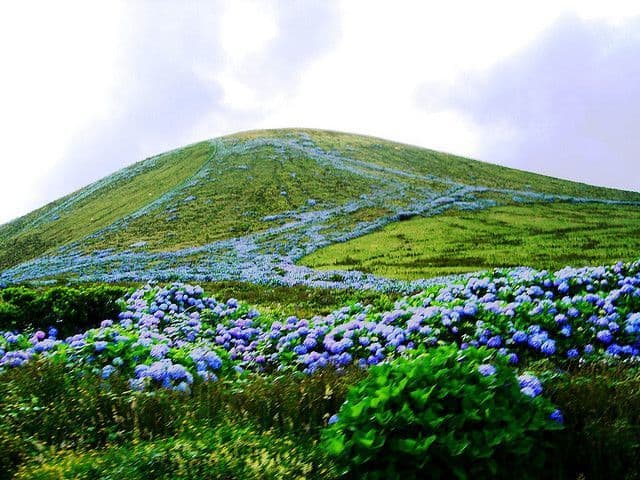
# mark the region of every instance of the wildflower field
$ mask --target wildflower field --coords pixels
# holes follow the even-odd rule
[[[0,228],[0,479],[122,478],[319,479],[467,478],[640,479],[640,195],[565,181],[378,139],[318,130],[276,130],[244,133],[202,142],[144,160]]]

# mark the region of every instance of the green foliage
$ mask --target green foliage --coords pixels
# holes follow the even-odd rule
[[[70,287],[60,286],[42,290],[24,286],[10,287],[0,290],[0,330],[24,330],[45,329],[52,326],[57,328],[61,337],[96,326],[104,319],[115,318],[120,311],[117,301],[127,290],[122,286],[106,285],[97,285]]]
[[[603,479],[610,478],[631,480],[640,478],[637,460],[640,456],[640,372],[636,366],[592,364],[583,366],[576,366],[574,370],[562,375],[556,375],[548,383],[548,394],[564,413],[566,429],[557,437],[556,463],[564,465],[567,478]]]
[[[77,193],[81,193],[69,207],[54,215],[55,209],[65,204],[73,195],[67,196],[10,223],[0,226],[0,271],[11,266],[41,255],[51,249],[82,238],[86,235],[105,227],[117,220],[138,210],[189,179],[216,152],[210,142],[200,142],[144,161],[130,167],[114,182],[99,182],[89,186]]]
[[[24,462],[29,457],[29,447],[31,447],[23,437],[16,433],[4,428],[0,428],[0,480],[8,480],[12,478],[12,475],[16,468]]]
[[[323,438],[323,446],[344,468],[357,478],[398,479],[421,478],[428,473],[429,478],[540,478],[548,445],[546,438],[550,431],[559,429],[559,424],[548,417],[555,408],[543,397],[531,398],[522,394],[516,374],[501,357],[493,357],[489,350],[472,348],[462,351],[454,346],[443,346],[412,358],[404,358],[372,368],[369,376],[350,391],[346,401],[338,413],[338,421],[326,429]],[[478,366],[491,362],[496,368],[495,373],[487,376],[480,374]]]
[[[191,395],[165,390],[132,393],[125,378],[114,375],[108,381],[45,359],[5,373],[0,384],[0,462],[0,471],[13,472],[29,458],[37,457],[44,451],[70,449],[74,451],[59,457],[60,465],[50,465],[57,472],[65,471],[77,461],[81,464],[99,454],[97,450],[108,445],[125,445],[150,442],[143,450],[127,453],[127,448],[113,450],[114,456],[107,455],[110,469],[129,454],[140,454],[140,465],[130,472],[141,475],[144,455],[165,443],[162,439],[181,438],[179,444],[189,448],[200,448],[199,433],[225,437],[229,418],[251,425],[254,432],[246,437],[247,445],[252,445],[252,438],[264,432],[278,432],[279,436],[302,436],[313,443],[332,412],[344,401],[348,388],[364,376],[365,372],[355,367],[343,372],[328,369],[311,376],[295,375],[265,376],[256,374],[214,382],[194,384]],[[254,457],[257,469],[261,458],[267,463],[280,458],[280,452],[260,452],[261,457]],[[203,468],[213,462],[201,452],[190,464],[195,468]],[[40,464],[31,474],[37,471],[48,472],[46,465]],[[240,435],[234,441],[237,449],[243,448]],[[48,452],[41,462],[49,464],[50,457]],[[266,439],[261,448],[266,449],[270,443]]]
[[[203,288],[212,296],[219,299],[235,298],[258,307],[261,312],[266,311],[287,315],[295,315],[301,318],[310,318],[316,315],[326,315],[346,305],[358,302],[364,305],[371,304],[379,311],[387,311],[393,309],[394,302],[402,295],[393,293],[383,293],[375,291],[343,290],[302,286],[280,286],[255,284],[244,282],[228,281],[220,282],[202,283]]]
[[[20,470],[14,478],[19,479],[130,479],[257,479],[308,479],[319,478],[328,479],[335,476],[331,466],[314,443],[300,438],[271,431],[262,431],[248,423],[234,420],[223,422],[214,428],[206,427],[189,430],[179,437],[132,444],[84,453],[61,452],[43,462],[33,462]]]
[[[553,203],[547,204],[501,206],[481,211],[452,211],[438,216],[393,223],[378,231],[346,242],[330,245],[303,258],[300,263],[313,268],[355,270],[367,272],[391,278],[414,279],[504,267],[524,265],[542,269],[557,269],[568,265],[577,266],[604,264],[637,259],[640,248],[640,207],[585,204]]]

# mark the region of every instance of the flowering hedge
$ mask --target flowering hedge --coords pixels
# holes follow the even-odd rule
[[[363,367],[380,363],[418,347],[454,343],[462,349],[472,346],[486,346],[515,365],[537,358],[550,358],[565,362],[576,362],[605,357],[635,361],[640,353],[640,262],[588,269],[565,269],[555,273],[516,269],[441,287],[433,287],[415,296],[401,298],[391,311],[377,311],[374,307],[357,304],[348,305],[328,315],[304,319],[293,317],[282,319],[262,314],[232,298],[223,303],[207,296],[201,287],[177,284],[164,288],[148,285],[128,295],[117,320],[104,320],[100,327],[62,339],[55,328],[30,332],[11,331],[0,334],[0,369],[18,367],[38,355],[91,370],[107,378],[114,374],[127,376],[135,389],[156,385],[186,391],[196,376],[206,380],[215,380],[218,376],[246,370],[265,371],[294,369],[309,373],[326,366],[343,367],[354,363]]]

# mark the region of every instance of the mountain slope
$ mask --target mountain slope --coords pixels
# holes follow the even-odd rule
[[[191,145],[145,160],[10,223],[0,227],[0,280],[8,282],[61,276],[88,280],[197,279],[237,279],[265,282],[363,285],[376,280],[356,272],[338,274],[317,272],[295,264],[298,260],[322,247],[365,235],[393,222],[416,215],[429,217],[451,209],[479,210],[503,204],[563,201],[585,208],[594,203],[632,209],[640,202],[640,194],[579,184],[368,137],[316,130],[276,130],[247,132]]]

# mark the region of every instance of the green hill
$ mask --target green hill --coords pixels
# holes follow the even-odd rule
[[[389,284],[362,271],[393,278],[410,279],[516,264],[550,267],[566,263],[579,264],[638,258],[640,194],[584,185],[375,138],[318,130],[272,130],[247,132],[193,144],[145,160],[0,227],[0,281],[9,283],[27,280],[59,278],[108,281],[160,279],[207,280],[236,280],[342,286],[372,286]],[[405,247],[391,246],[388,239],[402,234]],[[496,246],[508,240],[514,248],[496,251]],[[567,235],[554,237],[553,231],[560,227]],[[558,239],[563,248],[549,248]],[[530,254],[540,247],[545,255]]]

